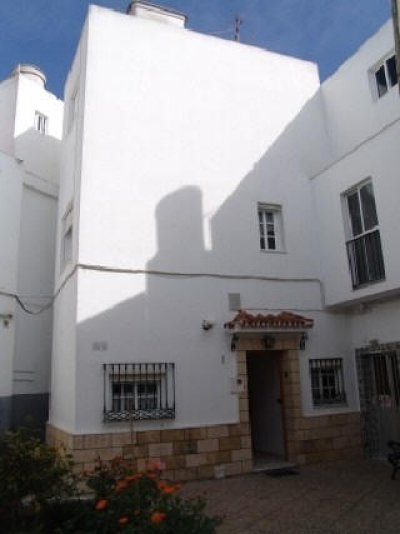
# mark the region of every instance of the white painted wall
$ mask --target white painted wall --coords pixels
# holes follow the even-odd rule
[[[82,408],[77,399],[76,368],[76,353],[77,333],[76,329],[77,313],[78,284],[77,277],[74,271],[78,255],[78,247],[77,230],[79,226],[81,158],[85,85],[85,69],[87,42],[87,25],[83,30],[80,42],[65,86],[65,113],[63,127],[63,140],[60,161],[60,185],[57,220],[57,235],[55,255],[55,288],[59,293],[56,298],[54,306],[50,409],[49,422],[67,431],[74,432],[76,427],[76,407]],[[62,269],[60,264],[63,224],[63,217],[71,206],[73,216],[72,261]],[[71,97],[77,90],[77,114],[70,128]]]
[[[125,429],[124,424],[104,425],[101,420],[103,405],[102,363],[141,362],[175,362],[177,415],[174,421],[136,423],[139,428],[179,427],[238,421],[238,401],[231,387],[237,371],[223,324],[233,315],[228,308],[228,293],[241,293],[242,308],[258,311],[290,309],[316,320],[305,349],[300,356],[303,414],[316,415],[354,411],[359,408],[353,350],[366,335],[367,325],[345,314],[327,312],[322,304],[340,305],[398,289],[399,257],[395,244],[398,216],[395,207],[398,125],[379,130],[399,115],[392,96],[372,103],[367,70],[390,49],[390,32],[387,25],[351,59],[319,90],[315,66],[254,48],[93,7],[66,85],[66,107],[78,88],[78,109],[75,123],[69,134],[66,120],[62,160],[57,259],[61,240],[61,220],[69,204],[73,204],[74,235],[72,264],[61,273],[57,262],[56,279],[59,286],[72,272],[76,263],[115,268],[227,275],[252,275],[255,279],[196,277],[175,277],[80,270],[62,289],[56,303],[54,335],[51,423],[71,432],[104,432]],[[345,251],[340,195],[348,188],[371,175],[373,179],[388,280],[353,294]],[[314,409],[312,405],[308,359],[343,357],[347,403],[344,407]],[[284,253],[267,253],[259,251],[256,202],[282,205],[285,245]],[[204,318],[215,321],[215,327],[206,333],[200,327]],[[94,350],[94,343],[102,341],[103,351]]]
[[[400,216],[397,205],[398,191],[398,172],[400,161],[398,142],[400,131],[400,121],[392,126],[348,156],[338,162],[313,180],[313,188],[318,224],[319,247],[321,252],[322,270],[327,305],[349,304],[368,298],[383,296],[388,292],[398,291],[400,284],[400,253],[398,247],[398,228],[400,224]],[[370,177],[373,184],[385,266],[386,280],[356,290],[352,289],[345,244],[346,238],[343,217],[342,195],[349,188]]]
[[[23,160],[27,169],[36,174],[54,182],[58,183],[58,170],[60,143],[62,135],[63,111],[63,102],[46,90],[40,85],[23,74],[15,75],[17,86],[17,96],[14,134],[15,138],[15,156]],[[37,111],[48,117],[48,130],[45,136],[34,129],[35,111]]]
[[[393,23],[389,20],[381,29],[362,45],[358,51],[339,68],[337,72],[322,85],[321,90],[325,106],[327,122],[336,159],[343,156],[364,140],[374,135],[391,122],[400,116],[398,87],[393,88],[381,98],[376,99],[374,88],[373,76],[371,70],[388,55],[394,53]]]
[[[83,157],[84,178],[82,182],[79,236],[79,262],[142,268],[156,252],[158,247],[154,214],[158,203],[169,194],[188,185],[198,186],[203,192],[203,225],[209,234],[210,219],[233,189],[252,169],[262,155],[318,88],[318,77],[315,65],[254,48],[92,6],[90,13],[88,63],[86,78],[86,91],[90,95],[85,106],[84,150]],[[168,257],[168,268],[180,268],[181,264]],[[205,241],[211,248],[210,236],[205,234]]]
[[[78,122],[65,141],[61,177],[59,223],[72,194],[76,228],[73,266],[78,253],[79,262],[119,267],[229,273],[254,272],[261,275],[282,268],[278,259],[267,270],[267,263],[274,261],[259,252],[256,237],[251,257],[233,265],[214,242],[221,228],[212,218],[235,186],[251,171],[258,160],[318,87],[318,76],[314,65],[253,48],[93,7],[88,22],[88,59],[85,67],[86,29],[67,83],[66,105],[79,84],[80,101]],[[62,324],[72,325],[73,296],[56,306],[51,421],[56,425],[77,432],[117,431],[120,425],[102,425],[103,391],[102,363],[129,361],[176,361],[177,420],[161,423],[170,427],[238,421],[237,395],[230,392],[236,368],[222,324],[231,317],[227,305],[227,293],[238,289],[237,281],[210,279],[168,280],[138,275],[117,275],[79,271],[77,291],[76,363],[70,328],[66,345]],[[319,285],[313,281],[295,291],[273,284],[266,291],[276,296],[283,294],[293,302],[319,302]],[[300,272],[310,276],[314,272],[306,253],[297,251]],[[212,314],[219,326],[206,334],[201,328],[201,321]],[[265,286],[260,280],[246,290],[256,303]],[[243,243],[247,238],[235,211],[230,219]],[[95,341],[106,341],[108,348],[104,354],[92,350]],[[75,373],[76,387],[64,385],[65,377]],[[75,417],[67,413],[75,398]],[[253,203],[251,215],[256,226],[256,207]],[[159,422],[143,423],[141,427],[159,426]],[[75,147],[83,144],[82,161]],[[275,306],[282,297],[269,300]],[[295,271],[286,265],[287,276]]]
[[[17,74],[0,83],[0,149],[6,152],[0,152],[0,233],[1,252],[0,257],[0,290],[19,295],[29,309],[36,311],[50,300],[54,285],[54,258],[58,172],[58,151],[60,143],[63,107],[61,102],[39,85],[27,78],[22,74]],[[10,398],[14,395],[45,394],[49,391],[52,327],[52,309],[36,316],[29,315],[18,306],[14,298],[0,295],[0,313],[13,315],[8,323],[0,319],[0,356],[1,362],[0,396]],[[49,117],[49,135],[42,135],[33,130],[36,109]]]
[[[57,190],[52,194],[33,187],[24,183],[22,194],[21,211],[20,237],[19,241],[17,294],[23,297],[23,301],[31,310],[37,310],[49,302],[53,293],[54,281],[54,253],[56,232]],[[50,371],[52,338],[52,309],[33,317],[17,307],[16,324],[16,335],[14,365],[14,394],[20,394],[48,392]]]
[[[399,298],[387,299],[387,302],[368,303],[362,310],[352,316],[352,347],[359,348],[368,346],[372,340],[376,340],[381,344],[390,343],[399,341],[399,329],[398,327],[400,319],[400,302]]]
[[[16,107],[15,109],[17,90],[15,78],[9,78],[0,82],[0,151],[4,152],[10,155],[14,154],[14,137],[15,117]]]
[[[22,170],[20,165],[12,158],[0,152],[0,199],[1,203],[0,216],[0,241],[2,245],[0,256],[0,290],[9,293],[15,292],[17,284],[18,246],[20,226],[20,218],[22,183]],[[14,299],[0,295],[0,313],[13,316],[7,325],[0,319],[0,354],[1,362],[0,385],[0,396],[9,397],[12,393],[13,360],[15,336],[15,303]]]
[[[53,346],[51,371],[50,404],[49,422],[66,431],[73,432],[75,426],[77,399],[76,390],[76,312],[77,290],[77,280],[75,275],[66,284],[54,303],[53,332]]]

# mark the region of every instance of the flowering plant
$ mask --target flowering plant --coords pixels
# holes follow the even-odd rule
[[[205,504],[203,499],[186,500],[178,495],[180,485],[172,483],[162,479],[160,466],[156,464],[150,464],[146,473],[135,473],[132,466],[120,457],[108,462],[102,462],[99,458],[93,472],[84,475],[86,485],[93,491],[95,499],[93,509],[89,522],[93,532],[106,534],[118,532],[148,534],[156,533],[171,534],[213,534],[220,520],[206,516],[204,512]]]

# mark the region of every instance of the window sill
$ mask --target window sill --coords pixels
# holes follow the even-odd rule
[[[384,277],[376,280],[373,280],[360,284],[356,286],[352,286],[352,290],[355,291],[369,287],[386,281],[386,278]]]
[[[289,253],[285,250],[266,250],[260,249],[260,252],[264,254],[272,254],[285,255]]]
[[[103,422],[125,422],[143,420],[150,420],[171,419],[175,419],[175,410],[172,408],[168,409],[142,410],[136,410],[131,412],[127,411],[118,412],[112,411],[108,411],[104,412]]]
[[[313,404],[313,409],[317,410],[321,409],[322,410],[326,409],[339,408],[346,408],[349,406],[347,402],[345,401],[341,402],[335,402],[323,404],[319,404],[317,405]]]

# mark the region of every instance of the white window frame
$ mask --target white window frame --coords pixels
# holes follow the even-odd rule
[[[369,184],[371,184],[375,203],[375,210],[377,211],[376,207],[375,194],[373,183],[371,178],[368,178],[353,186],[342,194],[343,208],[345,227],[346,240],[350,240],[359,237],[365,236],[366,234],[374,232],[375,230],[379,230],[379,220],[377,214],[377,224],[373,227],[366,230],[365,227],[365,216],[363,210],[363,204],[361,198],[361,190]],[[361,233],[355,234],[353,233],[351,220],[349,207],[348,202],[348,197],[355,193],[357,193],[358,203],[360,207],[362,231]]]
[[[317,358],[309,360],[309,365],[311,392],[312,402],[314,407],[330,407],[334,405],[346,405],[346,396],[344,378],[344,373],[343,358]],[[314,362],[318,362],[318,366]],[[333,378],[333,382],[329,379]]]
[[[146,379],[128,375],[121,381],[118,376],[111,376],[110,385],[111,383],[111,401],[112,411],[117,412],[132,411],[134,406],[136,406],[136,410],[152,411],[157,409],[160,403],[161,380],[164,378],[160,375]],[[155,385],[155,393],[141,393],[139,387],[143,385]],[[121,393],[114,393],[114,386],[121,386]],[[124,393],[126,386],[132,387],[132,391]],[[116,406],[116,402],[120,403],[119,407]],[[143,400],[145,404],[141,404]]]
[[[35,130],[44,135],[46,135],[48,130],[48,117],[42,113],[38,111],[35,111],[34,126]]]
[[[381,243],[380,229],[374,189],[372,180],[369,178],[364,180],[342,194],[346,242],[346,246],[351,276],[352,280],[353,290],[363,287],[368,284],[379,282],[385,280],[385,269],[383,251]],[[362,200],[361,191],[367,185],[371,186],[374,203],[375,215],[376,220],[374,225],[366,229],[366,218],[365,204]],[[352,223],[349,204],[349,197],[356,195],[357,195],[360,218],[359,222],[361,227],[361,231],[355,233]]]
[[[257,203],[257,221],[258,227],[259,247],[262,252],[277,253],[284,252],[283,225],[282,210],[282,206],[277,204]],[[271,246],[270,240],[274,239],[275,248]]]
[[[397,80],[393,85],[390,81],[388,62],[393,58],[395,58],[395,54],[394,49],[373,66],[370,70],[369,74],[371,87],[374,100],[379,100],[389,93],[394,88],[398,85],[398,72],[397,75]],[[378,72],[383,66],[384,71],[386,87],[386,91],[380,94],[376,76]]]

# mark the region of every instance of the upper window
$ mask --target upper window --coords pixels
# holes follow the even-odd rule
[[[277,205],[258,204],[258,217],[259,229],[260,249],[266,251],[283,251],[283,241],[282,214],[281,207]]]
[[[140,363],[130,364],[104,364],[104,421],[125,421],[134,420],[175,418],[174,363]]]
[[[43,134],[47,134],[48,124],[48,117],[47,117],[43,114],[37,111],[35,113],[34,128],[39,132]]]
[[[342,404],[346,402],[346,396],[344,387],[343,372],[343,362],[342,358],[331,358],[329,359],[311,359],[309,362],[311,381],[312,397],[314,406],[328,406],[334,404]]]
[[[385,275],[384,265],[376,207],[372,182],[368,181],[361,184],[347,193],[346,192],[345,198],[347,217],[347,231],[348,237],[347,244],[347,250],[349,263],[352,279],[353,289],[367,283],[384,279]]]
[[[394,54],[379,64],[372,72],[373,73],[376,92],[377,97],[380,98],[386,94],[390,88],[394,87],[398,82],[397,72],[396,67],[396,59]]]

